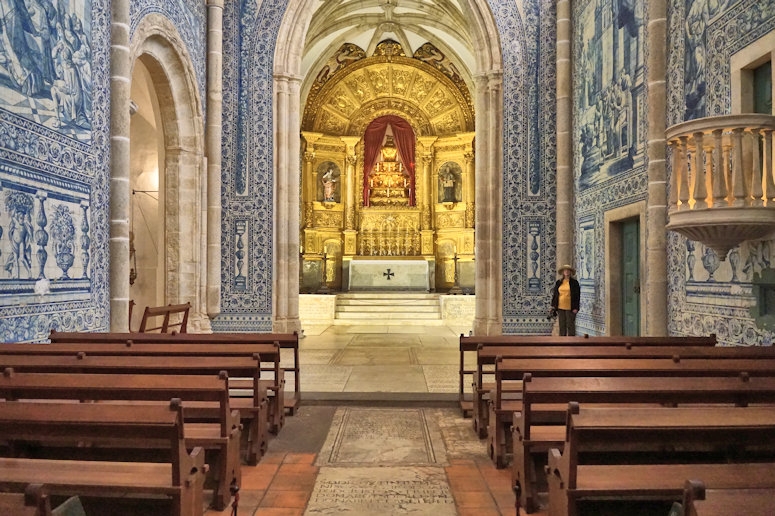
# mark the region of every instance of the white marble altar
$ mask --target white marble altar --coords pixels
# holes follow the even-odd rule
[[[350,291],[377,291],[381,290],[420,291],[430,291],[430,270],[429,263],[424,257],[397,257],[393,258],[387,257],[372,258],[366,257],[356,257],[349,263],[349,279],[348,283]]]

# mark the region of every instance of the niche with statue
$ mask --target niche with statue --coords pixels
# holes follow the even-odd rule
[[[438,175],[438,203],[449,203],[460,202],[462,199],[462,169],[456,162],[446,162],[440,167]]]
[[[338,203],[341,202],[341,172],[339,167],[331,161],[323,162],[319,167],[317,175],[318,179],[318,186],[317,199],[322,202]]]

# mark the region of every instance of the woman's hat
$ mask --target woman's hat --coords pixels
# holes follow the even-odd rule
[[[558,270],[558,274],[562,274],[564,270],[569,270],[572,276],[576,274],[576,270],[570,265],[566,264],[561,266]]]

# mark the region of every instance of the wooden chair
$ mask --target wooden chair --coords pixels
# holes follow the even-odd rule
[[[146,307],[143,314],[139,330],[140,333],[187,333],[187,324],[191,303],[184,304],[171,305],[156,307]],[[162,322],[157,326],[148,326],[159,317],[162,317]]]

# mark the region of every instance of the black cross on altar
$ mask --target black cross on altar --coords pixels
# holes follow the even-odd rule
[[[384,274],[382,275],[387,277],[387,280],[391,280],[391,277],[395,275],[395,274],[393,271],[392,273],[389,267],[386,272],[382,273]]]

